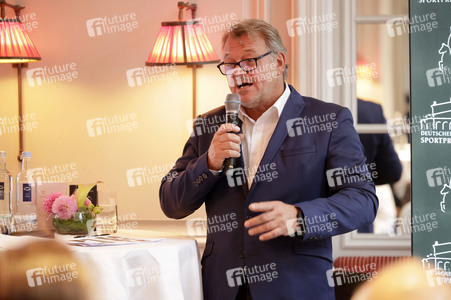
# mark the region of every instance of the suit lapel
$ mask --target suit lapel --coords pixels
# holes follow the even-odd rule
[[[289,87],[291,91],[290,97],[289,97],[281,114],[278,122],[269,142],[265,152],[261,160],[260,165],[266,165],[270,163],[273,159],[276,154],[279,150],[288,133],[287,125],[287,121],[291,119],[298,118],[304,109],[305,103],[300,94],[290,85]],[[255,180],[251,186],[250,190],[252,190],[255,184]],[[256,172],[256,177],[258,174]]]

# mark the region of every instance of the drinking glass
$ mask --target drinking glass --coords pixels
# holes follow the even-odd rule
[[[117,219],[117,207],[116,190],[102,190],[98,192],[98,203],[103,210],[97,217],[96,226],[96,230],[97,234],[112,234],[117,232],[117,226],[118,228]]]

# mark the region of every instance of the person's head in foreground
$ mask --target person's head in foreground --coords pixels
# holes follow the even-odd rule
[[[22,300],[31,299],[41,299],[45,300],[58,299],[89,299],[88,284],[87,275],[82,265],[75,257],[67,246],[53,240],[44,240],[30,243],[20,248],[8,251],[0,255],[0,299],[18,299]]]
[[[445,285],[440,285],[438,277],[434,275],[433,271],[426,272],[419,261],[415,260],[411,260],[397,263],[382,270],[373,281],[365,282],[356,292],[351,300],[400,300],[404,299],[415,300],[440,300],[451,299],[451,289]]]

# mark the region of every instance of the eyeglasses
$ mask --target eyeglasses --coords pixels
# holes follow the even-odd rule
[[[247,72],[251,72],[257,68],[257,61],[273,52],[271,51],[268,52],[258,57],[254,58],[245,59],[240,61],[236,63],[228,63],[222,62],[216,66],[220,70],[221,74],[226,75],[236,68],[237,64],[243,71]]]

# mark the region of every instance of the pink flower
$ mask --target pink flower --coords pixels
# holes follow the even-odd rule
[[[55,199],[55,200],[52,206],[52,212],[56,214],[60,218],[64,220],[67,220],[73,217],[75,213],[78,209],[78,207],[77,203],[74,198],[67,196],[63,195]]]
[[[63,195],[62,194],[58,192],[55,192],[51,194],[46,196],[43,202],[43,207],[46,212],[50,214],[52,213],[52,206],[56,198],[57,198]]]
[[[91,204],[93,203],[91,201],[88,197],[85,199],[84,206],[87,207]]]

